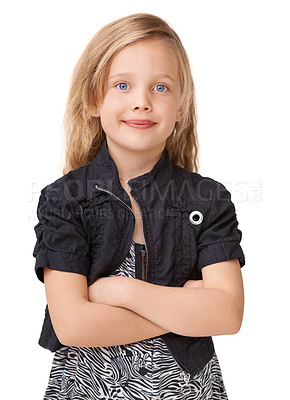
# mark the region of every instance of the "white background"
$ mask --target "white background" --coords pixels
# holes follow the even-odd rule
[[[2,2],[0,13],[1,45],[1,217],[2,236],[1,282],[2,388],[3,398],[42,399],[48,380],[53,354],[38,345],[46,302],[44,285],[36,278],[32,253],[35,242],[36,209],[40,189],[61,176],[62,156],[61,123],[72,70],[88,41],[105,23],[135,12],[149,12],[164,18],[179,35],[189,55],[196,87],[199,122],[198,127],[201,152],[199,173],[224,183],[231,192],[243,236],[241,244],[246,257],[246,265],[242,269],[245,288],[245,311],[243,325],[238,335],[213,337],[228,394],[230,400],[268,400],[289,398],[289,322],[289,181],[288,176],[290,79],[289,44],[289,14],[287,1],[165,1],[109,1],[16,1]]]

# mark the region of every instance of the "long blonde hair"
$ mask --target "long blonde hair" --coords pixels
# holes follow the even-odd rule
[[[154,15],[145,13],[138,13],[121,18],[106,25],[94,35],[83,52],[74,69],[63,121],[65,137],[65,165],[63,169],[64,174],[93,160],[97,154],[106,137],[99,118],[92,115],[92,107],[101,105],[104,98],[105,83],[113,57],[127,45],[141,40],[157,38],[162,40],[175,51],[179,64],[179,74],[181,89],[180,105],[183,109],[183,118],[175,124],[175,128],[166,141],[166,147],[172,162],[190,171],[198,172],[198,153],[197,120],[195,90],[188,58],[180,39],[173,29],[162,19]]]

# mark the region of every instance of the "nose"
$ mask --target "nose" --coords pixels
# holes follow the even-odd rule
[[[151,111],[152,109],[152,102],[151,102],[149,94],[144,90],[139,90],[141,91],[136,92],[131,102],[131,109],[132,111],[136,111],[140,110]]]

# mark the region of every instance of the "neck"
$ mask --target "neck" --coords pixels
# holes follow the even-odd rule
[[[120,147],[116,148],[113,143],[107,140],[107,144],[109,153],[115,163],[118,170],[119,178],[123,181],[128,182],[129,180],[142,175],[146,173],[151,171],[162,155],[164,148],[160,147],[146,151],[133,151],[129,149],[120,149]]]

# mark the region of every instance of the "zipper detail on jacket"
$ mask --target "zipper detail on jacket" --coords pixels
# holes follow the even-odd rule
[[[146,278],[146,274],[145,276],[146,272],[146,251],[142,249],[141,251],[142,257],[142,280],[144,280],[145,282]]]
[[[142,219],[142,225],[143,235],[145,243],[145,247],[146,251],[142,250],[142,280],[147,280],[147,249],[144,232],[143,225],[143,216]],[[108,190],[101,188],[100,188],[98,184],[96,185],[95,186],[97,190],[103,191],[111,195],[116,199],[126,206],[133,214],[135,219],[135,215],[133,209],[129,206],[121,199],[117,196]],[[131,195],[132,197],[135,202],[140,210],[141,212],[141,210],[137,202],[134,198],[132,194]],[[128,184],[130,191],[131,193],[131,186],[129,185]],[[145,253],[143,256],[143,252]],[[145,263],[144,261],[145,258]]]
[[[105,189],[99,187],[99,185],[94,186],[99,190],[109,193],[111,195],[126,206],[133,214],[134,216],[134,212],[131,207],[130,207],[121,199],[111,192]]]
[[[142,219],[142,228],[146,251],[142,250],[142,280],[147,281],[147,256],[148,252],[145,238],[144,229],[143,219],[142,212],[141,213]],[[132,198],[140,210],[141,211],[141,208],[133,196],[131,192],[131,186],[128,184]]]

